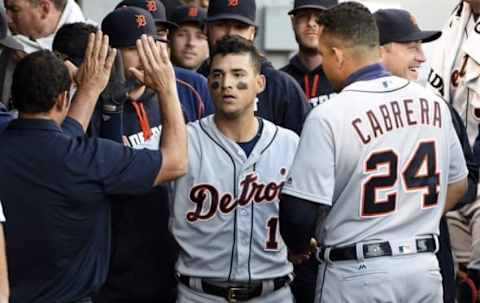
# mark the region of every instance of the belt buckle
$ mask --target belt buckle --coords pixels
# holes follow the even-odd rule
[[[232,303],[239,302],[239,293],[244,289],[237,287],[232,287],[228,288],[227,300]]]

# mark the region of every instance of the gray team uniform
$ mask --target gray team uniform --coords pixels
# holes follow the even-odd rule
[[[448,107],[442,99],[419,86],[404,79],[390,76],[367,81],[358,81],[348,86],[337,96],[314,109],[305,123],[297,154],[283,192],[287,194],[331,207],[330,212],[316,235],[322,246],[317,255],[321,261],[317,283],[316,302],[442,302],[442,284],[437,260],[433,252],[438,249],[439,222],[445,205],[447,185],[462,180],[468,174],[462,151],[453,127]]]
[[[174,199],[172,206],[170,228],[180,247],[180,252],[176,268],[179,278],[178,302],[226,302],[223,298],[207,294],[202,283],[223,287],[242,286],[250,282],[254,285],[262,284],[262,294],[248,302],[292,302],[292,296],[287,282],[273,292],[276,278],[289,277],[293,266],[287,261],[287,250],[280,236],[278,223],[279,195],[294,157],[299,137],[290,131],[263,120],[263,130],[252,152],[248,158],[238,144],[223,135],[216,127],[213,115],[188,125],[188,148],[189,162],[187,175],[174,182]]]

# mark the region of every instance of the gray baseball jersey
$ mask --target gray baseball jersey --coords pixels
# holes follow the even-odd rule
[[[262,133],[256,145],[248,158],[238,144],[223,135],[216,126],[212,115],[201,120],[188,125],[188,150],[189,162],[187,174],[175,182],[170,224],[171,230],[180,247],[180,252],[176,267],[177,271],[184,275],[228,281],[245,281],[269,279],[286,275],[292,271],[292,266],[287,260],[287,251],[279,232],[279,194],[288,174],[298,143],[298,136],[290,131],[276,126],[265,120]]]
[[[439,234],[439,221],[445,205],[447,185],[467,177],[467,169],[458,138],[455,133],[449,111],[444,101],[419,85],[397,77],[383,77],[375,80],[355,82],[344,89],[339,95],[316,108],[306,120],[291,172],[284,189],[284,193],[318,203],[333,206],[321,230],[316,231],[324,246],[344,246],[364,241],[382,239],[393,243],[415,239],[417,235]]]

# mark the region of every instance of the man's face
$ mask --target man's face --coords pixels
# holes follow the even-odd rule
[[[391,43],[382,47],[382,60],[385,66],[393,75],[415,81],[418,79],[420,65],[426,61],[422,48],[421,41],[416,42],[400,43]]]
[[[248,54],[230,54],[225,56],[217,55],[212,58],[210,73],[208,79],[211,94],[217,110],[217,113],[230,120],[234,120],[249,114],[253,113],[255,100],[258,93],[262,91],[264,87],[264,78],[255,70],[250,57]]]
[[[202,64],[202,62],[208,58],[209,51],[207,38],[205,34],[199,26],[192,23],[193,24],[183,24],[176,30],[172,34],[170,43],[172,60],[178,65],[184,68],[195,70]]]
[[[209,23],[207,27],[208,34],[208,38],[210,47],[214,47],[217,41],[218,41],[227,35],[237,35],[251,41],[254,39],[256,30],[254,26],[249,25],[245,23],[234,20],[222,20]]]
[[[480,0],[463,0],[466,2],[470,4],[470,5],[479,6],[480,6]]]
[[[8,25],[12,32],[17,34],[21,34],[33,38],[37,38],[41,37],[43,29],[43,24],[42,20],[44,15],[41,4],[35,5],[31,4],[28,0],[5,0],[5,6],[8,19]]]
[[[340,91],[343,87],[345,79],[342,78],[339,64],[337,58],[329,40],[323,35],[319,39],[319,52],[322,57],[322,66],[325,73],[329,81],[336,91]]]
[[[293,27],[295,34],[296,40],[299,45],[301,50],[311,52],[318,53],[319,38],[320,32],[320,27],[316,21],[321,12],[320,10],[312,9],[302,9],[295,14],[292,18]]]
[[[138,52],[136,47],[132,47],[128,48],[122,48],[121,50],[121,54],[124,68],[124,72],[125,78],[128,78],[131,74],[129,71],[130,68],[136,68],[140,70],[143,70],[143,66],[142,66]]]

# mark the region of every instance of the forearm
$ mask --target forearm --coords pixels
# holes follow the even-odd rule
[[[6,256],[5,237],[4,239],[3,225],[0,225],[0,303],[6,303],[8,302],[9,294],[9,287],[8,274]]]
[[[100,92],[96,92],[86,89],[80,89],[76,93],[73,100],[69,111],[68,116],[74,119],[81,124],[84,131],[86,131],[91,119],[100,94]]]
[[[161,180],[162,182],[177,178],[185,173],[187,162],[187,140],[186,127],[180,103],[176,89],[176,87],[172,85],[167,91],[161,92],[157,91],[160,108],[160,114],[162,118],[162,130],[159,145],[159,150],[161,151],[163,159],[162,164],[162,169],[168,177],[167,180]]]
[[[280,203],[280,232],[284,241],[289,249],[290,250],[295,253],[302,253],[309,250],[311,237],[314,237],[315,230],[317,219],[317,210],[319,205],[297,198],[287,195],[282,195]]]
[[[467,178],[465,178],[460,181],[448,185],[446,201],[445,205],[444,212],[445,213],[453,209],[458,202],[463,196],[467,190],[468,185]]]

